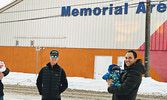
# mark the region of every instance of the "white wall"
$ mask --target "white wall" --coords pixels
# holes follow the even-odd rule
[[[124,5],[125,2],[129,4],[139,3],[139,0],[127,0],[121,1],[117,1],[113,0],[110,2],[106,2],[103,0],[43,0],[23,0],[22,2],[15,6],[0,14],[0,46],[16,46],[16,40],[20,41],[19,42],[19,46],[30,46],[30,40],[34,41],[34,46],[53,47],[57,47],[80,48],[95,48],[118,49],[137,49],[145,40],[145,14],[140,13],[139,15],[135,13],[137,7],[130,8],[129,6],[127,15],[123,14],[124,15],[107,15],[109,14],[96,16],[95,15],[89,16],[81,16],[73,17],[75,16],[65,17],[61,17],[61,7],[66,6],[70,6],[73,8],[85,8],[106,7],[112,4],[116,6]],[[152,14],[151,19],[152,17],[151,24],[151,35],[166,19],[167,11],[163,13],[158,13],[155,8]],[[35,18],[42,18],[44,19],[33,20],[29,20]],[[78,5],[80,4],[87,4],[85,5]],[[50,16],[52,18],[45,18]],[[141,2],[146,0],[140,0]],[[59,17],[52,17],[57,16]]]

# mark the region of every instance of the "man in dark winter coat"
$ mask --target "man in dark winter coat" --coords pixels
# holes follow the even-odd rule
[[[65,72],[57,63],[58,57],[59,55],[57,50],[52,50],[50,53],[50,62],[40,70],[37,80],[37,83],[36,84],[40,95],[42,95],[42,100],[61,100],[61,98],[60,94],[67,89],[68,85],[68,84]]]
[[[0,74],[0,100],[3,100],[4,92],[3,91],[4,87],[2,82],[1,81],[3,77],[9,74],[9,70],[6,66],[5,68],[5,64],[1,61],[0,62],[0,68],[2,69],[3,67],[3,72],[1,69]]]
[[[142,74],[146,73],[145,72],[145,69],[142,63],[142,60],[141,59],[137,59],[137,53],[135,51],[131,50],[127,52],[125,56],[125,63],[124,67],[125,71],[122,74],[120,80],[121,85],[116,87],[111,87],[110,84],[112,80],[107,80],[108,84],[108,92],[113,94],[112,100],[136,100],[136,98],[139,86],[140,86],[142,79]]]

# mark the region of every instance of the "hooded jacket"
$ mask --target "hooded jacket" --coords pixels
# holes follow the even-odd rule
[[[0,97],[4,95],[3,89],[4,89],[3,83],[2,83],[0,79]],[[9,69],[7,67],[6,70],[3,72],[2,72],[4,75],[5,76],[9,74]]]
[[[121,76],[120,80],[121,84],[121,86],[114,87],[110,87],[108,88],[108,92],[113,94],[112,100],[136,100],[136,96],[138,91],[138,89],[141,83],[142,79],[142,74],[144,74],[146,70],[145,69],[142,63],[142,61],[143,60],[139,59],[134,64],[130,66],[126,66],[126,63],[124,66],[125,70]]]

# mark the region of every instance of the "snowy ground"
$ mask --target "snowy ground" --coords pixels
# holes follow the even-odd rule
[[[107,90],[107,83],[103,80],[86,79],[85,78],[77,77],[68,77],[69,88],[72,89],[89,90],[93,91],[97,91],[106,92]],[[149,77],[150,78],[144,78],[143,76],[143,80],[139,89],[138,94],[151,95],[167,95],[167,83],[161,82],[156,81]],[[10,72],[8,76],[4,77],[3,80],[2,80],[4,84],[16,85],[29,86],[36,86],[36,78],[37,78],[36,74],[19,73],[14,72]]]
[[[9,93],[5,93],[4,98],[6,100],[41,100],[41,98],[38,94],[38,96],[32,95],[31,96],[29,95],[17,94]]]

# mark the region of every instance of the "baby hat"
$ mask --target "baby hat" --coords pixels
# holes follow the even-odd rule
[[[0,61],[0,66],[2,66],[2,68],[0,68],[0,72],[4,72],[6,69],[5,65],[3,61]]]
[[[6,66],[5,65],[3,61],[0,61],[0,65],[2,66]]]

